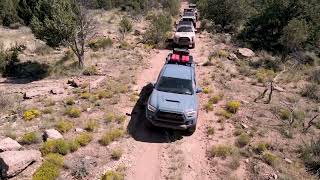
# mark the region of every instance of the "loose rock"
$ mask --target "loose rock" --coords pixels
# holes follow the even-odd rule
[[[49,139],[62,139],[63,137],[61,134],[61,133],[54,129],[48,129],[47,131],[46,129],[43,135],[43,137],[45,141]]]
[[[239,48],[238,51],[239,54],[244,57],[247,58],[255,56],[255,53],[251,50],[247,48]]]
[[[25,151],[8,151],[0,153],[0,161],[1,177],[8,178],[13,177],[17,175],[23,171],[29,166],[36,161],[40,161],[41,159],[41,153],[40,151],[32,150],[29,150]]]
[[[6,138],[0,141],[0,152],[8,151],[12,151],[19,150],[22,146],[16,141],[8,137],[9,138]]]

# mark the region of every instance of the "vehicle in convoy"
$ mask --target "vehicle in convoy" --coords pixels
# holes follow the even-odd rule
[[[195,28],[196,26],[197,19],[196,16],[194,12],[184,12],[181,18],[181,20],[186,21],[192,21],[194,25]]]
[[[192,28],[196,31],[195,27],[193,25],[192,21],[180,21],[176,24],[176,28],[180,27],[178,26],[187,25],[192,26]]]
[[[196,31],[193,25],[187,25],[181,24],[183,25],[178,25],[175,33],[173,39],[174,44],[177,46],[185,46],[193,48],[195,47],[195,39]]]
[[[189,50],[176,49],[168,55],[166,62],[160,73],[157,81],[154,85],[154,88],[148,100],[146,111],[146,117],[150,123],[154,126],[186,131],[190,135],[195,133],[198,115],[198,101],[197,94],[202,91],[197,85],[196,80],[195,65],[193,61],[193,57],[189,55]]]
[[[196,19],[199,20],[200,15],[198,9],[197,10],[197,5],[195,4],[189,4],[189,9],[192,9],[196,16]]]
[[[196,8],[192,8],[188,7],[190,8],[186,8],[184,9],[184,13],[187,12],[193,12],[195,14],[196,18],[197,21],[199,18],[199,14],[197,9]]]

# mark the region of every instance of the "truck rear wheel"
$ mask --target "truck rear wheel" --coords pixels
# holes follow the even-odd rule
[[[187,136],[189,136],[193,135],[196,130],[196,126],[195,126],[188,128],[185,132]]]

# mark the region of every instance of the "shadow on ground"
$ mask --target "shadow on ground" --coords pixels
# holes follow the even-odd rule
[[[145,116],[146,104],[149,97],[151,93],[153,88],[153,84],[149,84],[145,86],[144,86],[139,95],[140,97],[136,104],[135,105],[131,113],[131,118],[129,123],[127,129],[129,133],[136,141],[154,143],[167,143],[182,139],[183,137],[183,132],[179,131],[175,131],[170,129],[151,127],[148,121]]]
[[[7,65],[4,72],[3,73],[3,77],[6,77],[7,79],[4,83],[23,84],[29,83],[35,81],[40,80],[48,76],[49,72],[49,66],[46,64],[41,64],[37,62],[29,61],[27,62],[17,63],[15,62]]]

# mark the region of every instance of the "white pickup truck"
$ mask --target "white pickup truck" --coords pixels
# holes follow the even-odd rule
[[[187,46],[193,48],[195,47],[195,41],[196,31],[193,25],[191,24],[183,24],[183,23],[179,25],[178,24],[177,28],[176,32],[175,32],[173,40],[175,45],[178,46]]]

